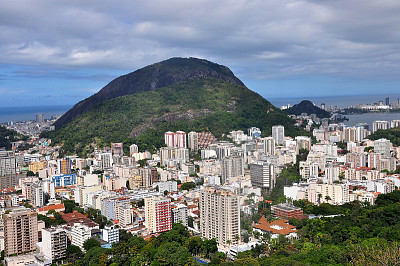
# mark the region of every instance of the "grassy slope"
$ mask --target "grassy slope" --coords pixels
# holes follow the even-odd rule
[[[282,112],[260,96],[243,86],[216,79],[209,78],[207,79],[197,79],[152,91],[119,97],[105,102],[88,112],[81,115],[61,129],[49,134],[55,141],[64,144],[65,150],[71,151],[75,149],[80,153],[89,143],[95,143],[101,146],[113,142],[137,143],[141,149],[150,149],[161,146],[163,142],[163,133],[168,130],[200,131],[209,130],[218,137],[234,129],[240,129],[244,130],[252,126],[260,127],[265,135],[270,135],[272,126],[278,124],[284,125],[289,136],[298,133],[291,120]],[[166,114],[173,116],[180,115],[183,120],[177,121],[165,119]],[[141,129],[145,132],[137,138],[131,134],[133,129]],[[189,118],[185,115],[189,111],[198,115],[193,118]],[[208,110],[209,114],[204,114],[204,109]],[[203,114],[197,111],[203,109]]]

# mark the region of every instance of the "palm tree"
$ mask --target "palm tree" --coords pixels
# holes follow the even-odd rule
[[[331,199],[331,197],[330,196],[326,196],[325,199],[328,203]]]
[[[321,203],[322,194],[320,192],[318,195],[318,204],[322,204]]]
[[[271,237],[270,233],[267,232],[267,233],[262,234],[262,241],[265,245],[271,238]]]
[[[236,234],[235,239],[237,243],[238,244],[239,244],[239,240],[240,238],[238,234],[237,236]]]
[[[229,238],[226,242],[229,246],[229,250],[230,250],[230,246],[232,242],[231,241]]]

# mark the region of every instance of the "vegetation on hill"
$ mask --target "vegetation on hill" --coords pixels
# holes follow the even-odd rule
[[[7,149],[5,150],[10,150],[12,146],[12,142],[14,142],[27,139],[27,137],[21,134],[20,134],[14,130],[10,129],[5,128],[7,127],[1,126],[0,127],[0,149],[3,148]]]
[[[312,114],[316,114],[318,118],[328,118],[330,117],[330,113],[316,106],[310,101],[306,100],[302,100],[299,104],[296,104],[288,109],[285,110],[287,113],[296,115],[300,115],[303,113],[307,113],[308,115]]]
[[[367,138],[371,140],[375,140],[383,138],[390,140],[395,146],[400,146],[400,128],[390,128],[392,129],[383,130],[379,130],[375,132],[369,136]]]
[[[163,136],[164,132],[180,130],[187,131],[211,131],[217,138],[232,130],[239,129],[245,130],[252,126],[259,127],[265,135],[270,135],[272,126],[280,124],[285,126],[285,134],[291,136],[308,133],[293,126],[293,120],[259,95],[242,85],[214,78],[201,78],[179,83],[152,91],[142,92],[131,95],[122,96],[102,103],[91,110],[84,113],[60,129],[53,132],[44,132],[42,136],[51,138],[54,143],[62,143],[64,151],[84,154],[92,150],[91,143],[101,147],[112,142],[124,142],[125,146],[136,143],[142,151],[146,149],[151,151],[164,145]]]
[[[170,86],[177,83],[205,77],[214,78],[243,86],[243,83],[233,74],[229,68],[203,59],[191,58],[173,58],[147,66],[134,72],[121,76],[113,80],[97,93],[86,99],[78,103],[59,119],[54,124],[58,129],[81,114],[90,110],[99,104],[118,97],[148,91],[152,91],[161,88]]]

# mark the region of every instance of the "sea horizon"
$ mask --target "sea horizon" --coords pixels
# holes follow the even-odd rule
[[[322,96],[304,97],[263,97],[278,108],[284,105],[290,104],[292,106],[304,100],[309,100],[318,106],[322,103],[326,105],[340,106],[342,108],[349,106],[353,106],[362,103],[366,104],[375,102],[384,101],[387,96],[391,102],[396,99],[400,98],[400,95],[392,94],[381,94],[379,95],[355,95],[351,96],[347,95],[337,96],[328,96],[320,97]],[[46,119],[50,119],[52,116],[61,115],[68,111],[75,104],[69,104],[65,105],[56,105],[34,106],[16,106],[0,107],[0,123],[6,123],[12,121],[26,121],[35,120],[36,114],[43,113]]]

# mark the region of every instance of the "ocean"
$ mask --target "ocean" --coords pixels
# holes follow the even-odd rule
[[[369,124],[369,128],[372,129],[372,123],[375,121],[385,121],[400,120],[400,113],[367,113],[363,114],[345,115],[345,116],[350,120],[343,123],[349,126],[354,126],[359,123],[367,123]]]
[[[3,123],[13,121],[27,121],[36,119],[36,114],[43,113],[45,118],[46,119],[50,119],[54,115],[62,115],[72,107],[71,105],[60,105],[62,106],[56,105],[58,106],[35,106],[13,107],[0,107],[0,123]]]
[[[325,103],[326,106],[332,105],[333,106],[338,106],[344,108],[350,106],[354,106],[358,104],[377,103],[380,101],[385,101],[385,97],[389,97],[389,102],[391,103],[395,100],[400,99],[400,94],[389,94],[387,95],[366,95],[344,96],[340,96],[318,97],[305,97],[299,98],[301,97],[291,98],[266,98],[274,105],[279,108],[284,105],[290,104],[291,105],[297,104],[303,100],[309,100],[318,106],[322,103]]]
[[[328,106],[332,104],[333,106],[348,107],[346,106],[356,105],[360,103],[368,103],[379,102],[389,96],[390,102],[400,98],[400,95],[359,95],[357,96],[345,96],[323,97],[286,98],[267,98],[271,103],[278,107],[289,104],[293,105],[300,102],[302,100],[307,99],[318,105],[324,103]],[[54,115],[62,115],[72,107],[72,105],[59,105],[55,106],[35,106],[13,107],[0,107],[0,123],[3,123],[13,121],[22,121],[35,120],[35,115],[42,112],[47,120]],[[396,119],[400,119],[400,113],[391,113],[387,114],[383,113],[367,113],[369,114],[353,115],[345,115],[350,119],[345,124],[350,125],[354,125],[358,123],[369,123],[372,127],[372,122],[378,120],[385,120],[390,121]]]

